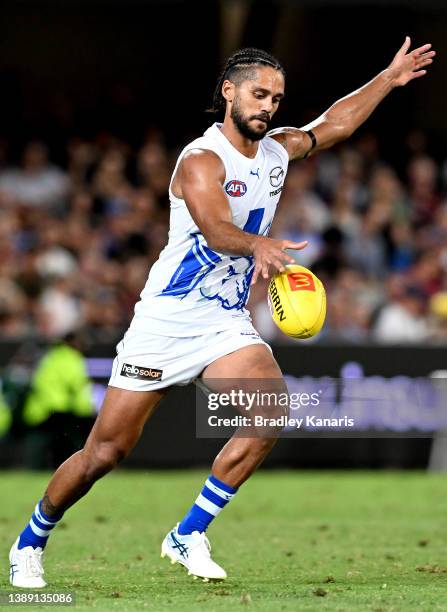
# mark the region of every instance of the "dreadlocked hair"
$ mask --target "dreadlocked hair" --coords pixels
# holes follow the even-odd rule
[[[210,112],[216,113],[221,112],[225,112],[226,106],[226,101],[222,94],[222,86],[225,80],[229,80],[238,85],[245,80],[254,78],[254,70],[256,66],[268,66],[280,71],[285,76],[284,69],[277,59],[270,54],[262,50],[255,48],[245,48],[238,51],[229,57],[218,79],[213,97],[213,104]]]

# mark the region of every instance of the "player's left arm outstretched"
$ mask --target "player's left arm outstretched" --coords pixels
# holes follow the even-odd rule
[[[273,130],[268,134],[282,144],[288,152],[290,159],[300,159],[320,150],[328,148],[336,143],[349,137],[371,114],[380,102],[396,87],[405,85],[410,81],[426,74],[426,67],[432,63],[436,52],[431,49],[431,44],[426,44],[410,52],[411,39],[407,36],[404,43],[395,56],[389,66],[364,86],[337,101],[325,112],[315,120],[302,128],[284,127]]]

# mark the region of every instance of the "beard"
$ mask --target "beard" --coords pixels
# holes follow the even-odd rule
[[[241,135],[252,141],[259,141],[265,136],[269,128],[270,119],[269,119],[268,115],[255,115],[248,117],[244,116],[240,107],[238,99],[235,97],[230,116]],[[255,119],[265,121],[265,128],[260,130],[252,128],[249,122]]]

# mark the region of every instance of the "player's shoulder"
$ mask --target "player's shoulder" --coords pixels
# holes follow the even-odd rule
[[[276,129],[269,131],[263,139],[263,144],[266,150],[279,156],[287,162],[289,161],[288,136],[286,135],[288,130],[292,130],[295,128],[276,128]]]
[[[219,144],[213,136],[213,129],[209,128],[203,135],[193,140],[186,145],[181,152],[178,158],[175,173],[175,177],[179,171],[180,180],[195,181],[201,182],[215,178],[220,182],[224,182],[226,172],[223,153]],[[174,178],[173,184],[176,182]]]
[[[204,134],[190,142],[183,150],[180,155],[180,159],[189,163],[195,163],[200,165],[205,164],[209,164],[214,165],[223,163],[224,153],[222,146],[218,139],[215,138],[213,126],[204,133]]]
[[[267,137],[281,145],[283,148],[287,149],[287,141],[292,138],[299,140],[303,139],[305,136],[303,130],[295,127],[285,126],[271,130],[267,133]]]
[[[225,176],[225,167],[223,161],[216,151],[205,147],[198,144],[193,147],[189,147],[184,153],[180,161],[181,171],[184,176],[188,175],[192,177],[202,175],[222,177]]]
[[[222,163],[221,157],[219,156],[217,152],[204,146],[197,145],[186,149],[182,157],[182,163],[189,165],[205,166],[209,165],[213,166]]]
[[[308,142],[309,138],[305,131],[302,129],[294,127],[284,126],[285,127],[276,128],[268,132],[268,137],[273,140],[287,152],[289,159],[295,159],[305,157],[304,153],[308,152],[309,146]]]

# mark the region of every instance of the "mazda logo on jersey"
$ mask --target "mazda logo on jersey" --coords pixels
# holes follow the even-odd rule
[[[225,189],[226,193],[230,196],[235,197],[239,197],[244,196],[247,190],[247,187],[245,183],[239,180],[231,180],[226,184]]]
[[[279,187],[282,183],[284,179],[284,169],[280,166],[278,166],[273,168],[270,172],[269,177],[271,186],[275,188]]]

